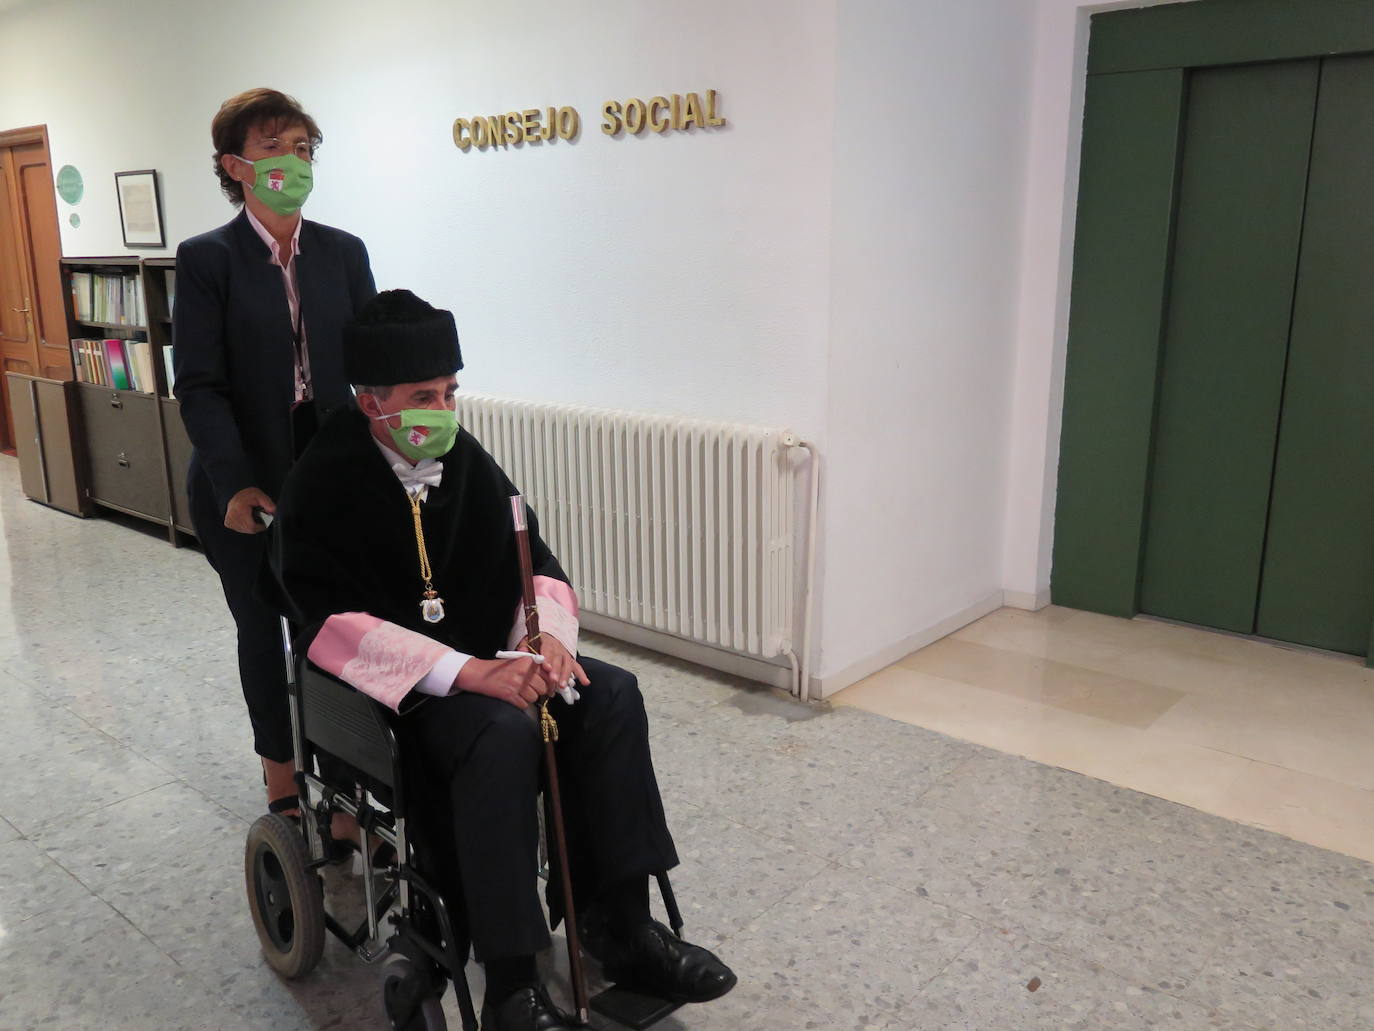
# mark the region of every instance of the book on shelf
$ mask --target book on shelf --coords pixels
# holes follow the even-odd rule
[[[142,389],[149,393],[156,393],[156,376],[151,344],[143,341],[134,341],[138,346],[133,347],[133,354],[136,371],[137,379]]]
[[[176,397],[174,390],[175,378],[173,364],[173,345],[164,345],[161,347],[164,366],[166,388],[166,396],[170,398]]]
[[[176,290],[176,274],[175,269],[168,269],[165,273],[165,279],[167,298],[167,309],[169,319],[172,315],[174,310]]]
[[[126,365],[124,349],[124,342],[116,339],[111,339],[102,341],[110,370],[111,385],[118,389],[126,390],[133,389],[129,373],[131,364]]]
[[[155,369],[150,342],[146,341],[116,338],[72,338],[71,345],[74,366],[78,381],[117,389],[156,393]]]
[[[78,382],[97,382],[91,363],[91,357],[88,345],[90,341],[80,338],[73,338],[70,342],[75,373]]]
[[[70,286],[75,317],[78,322],[134,326],[146,325],[146,315],[138,276],[109,273],[73,271],[70,278]]]

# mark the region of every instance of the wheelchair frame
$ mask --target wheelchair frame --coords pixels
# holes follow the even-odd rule
[[[295,903],[319,905],[323,927],[368,964],[394,953],[401,938],[444,970],[454,986],[464,1031],[478,1031],[477,1015],[465,974],[470,945],[464,940],[461,951],[448,906],[441,894],[412,866],[400,756],[394,730],[381,713],[379,703],[296,656],[289,620],[280,618],[289,697],[296,784],[301,817],[297,833],[303,841],[304,877],[318,879],[320,870],[331,861],[325,844],[334,840],[330,829],[332,815],[339,811],[354,817],[366,835],[380,839],[394,849],[394,861],[383,869],[388,884],[378,893],[372,852],[366,846],[361,849],[366,917],[351,931],[324,908],[322,893],[312,893],[312,900],[290,899],[294,919]],[[612,987],[593,1000],[593,1007],[632,1028],[649,1027],[677,1005],[646,1006],[650,999]],[[256,858],[246,857],[249,899],[268,962],[287,978],[305,976],[318,961],[322,938],[318,938],[313,955],[289,967],[269,950],[268,932],[259,913],[264,898],[253,880]],[[666,871],[655,875],[673,933],[681,938],[683,923]],[[435,1031],[446,1027],[438,999],[442,992],[425,1001],[428,1007],[406,1031]],[[351,794],[327,783],[322,769],[330,760],[346,766],[355,791]],[[436,942],[417,926],[414,902],[417,895],[431,908],[441,939]],[[541,807],[540,875],[548,876]],[[398,902],[400,907],[388,918],[395,930],[382,941],[383,920]],[[406,976],[412,956],[402,953],[397,978]],[[314,772],[315,759],[322,759],[320,776]],[[379,792],[390,800],[376,807]],[[282,817],[268,816],[259,820],[280,821]],[[393,1028],[397,1026],[385,998]]]
[[[461,952],[447,904],[441,894],[412,866],[400,756],[393,728],[377,709],[377,702],[295,657],[290,624],[283,616],[281,624],[288,685],[296,781],[310,872],[316,873],[329,862],[324,843],[331,841],[330,820],[335,811],[353,816],[366,835],[382,839],[394,849],[395,862],[384,871],[390,883],[378,894],[372,852],[367,846],[361,849],[366,918],[351,931],[326,910],[323,916],[326,929],[369,964],[394,951],[397,938],[403,938],[441,967],[453,983],[464,1031],[478,1031],[477,1017],[465,974],[468,946]],[[356,794],[351,797],[314,772],[314,760],[322,754],[345,764],[356,779]],[[435,942],[415,924],[414,896],[418,894],[430,906],[439,926],[440,942]],[[390,917],[396,931],[381,943],[384,916],[399,900],[399,911]],[[379,790],[390,795],[390,804],[379,809],[371,803]]]

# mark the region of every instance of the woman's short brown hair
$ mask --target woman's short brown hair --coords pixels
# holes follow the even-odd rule
[[[245,202],[242,184],[229,176],[222,166],[221,159],[226,154],[241,155],[249,130],[255,126],[265,126],[272,132],[280,132],[297,125],[303,125],[310,140],[312,154],[322,142],[322,135],[317,124],[302,108],[296,99],[279,91],[265,88],[255,88],[236,95],[223,103],[212,121],[212,139],[215,149],[213,158],[215,171],[224,194],[237,206]]]

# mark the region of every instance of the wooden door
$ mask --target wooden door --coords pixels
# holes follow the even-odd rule
[[[56,379],[69,379],[72,371],[59,266],[61,252],[53,178],[44,128],[37,127],[0,133],[0,373],[11,372]],[[4,389],[0,401],[5,413],[0,428],[5,448],[14,447],[14,430],[7,383],[0,374]]]

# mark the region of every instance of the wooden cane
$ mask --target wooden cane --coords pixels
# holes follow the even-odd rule
[[[583,969],[571,881],[571,874],[556,761],[555,744],[558,738],[558,728],[553,716],[548,711],[547,696],[539,703],[539,720],[544,741],[549,799],[555,843],[554,853],[559,869],[573,997],[577,1020],[584,1026],[589,1022],[589,998]],[[522,601],[528,646],[533,653],[542,654],[542,648],[524,501],[522,495],[511,496],[511,506],[522,584]]]

